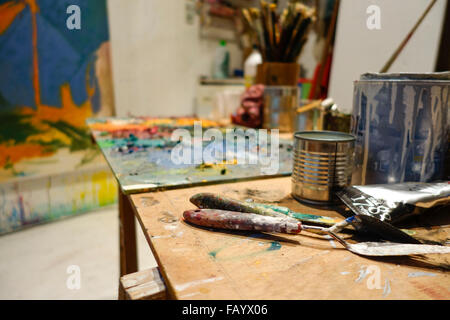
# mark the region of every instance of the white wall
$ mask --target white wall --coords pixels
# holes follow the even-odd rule
[[[195,23],[191,25],[186,22],[185,13],[186,0],[108,0],[108,11],[109,17],[116,113],[118,116],[135,115],[163,116],[186,115],[193,114],[193,108],[197,81],[200,75],[210,75],[217,41],[199,39],[199,17],[195,16]],[[235,44],[229,43],[230,57],[230,72],[236,68],[241,68],[242,59],[241,52]]]
[[[338,18],[335,47],[330,79],[329,96],[335,100],[341,110],[345,112],[351,112],[352,107],[353,81],[358,79],[361,74],[367,72],[377,72],[381,69],[424,11],[430,1],[420,0],[342,0]],[[438,0],[388,72],[433,72],[440,40],[446,1]],[[369,16],[366,12],[367,7],[372,4],[377,5],[381,8],[381,30],[369,30],[366,26],[366,21]]]

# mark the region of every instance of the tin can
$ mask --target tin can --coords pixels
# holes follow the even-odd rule
[[[350,134],[332,131],[303,131],[294,133],[294,154],[292,178],[292,196],[298,200],[315,204],[331,204],[339,201],[335,193],[345,187],[350,185],[353,171],[354,151],[355,137]]]
[[[444,178],[444,169],[446,154],[448,146],[448,135],[450,98],[450,73],[413,74],[363,74],[360,81],[355,80],[351,132],[356,136],[355,155],[355,164],[356,168],[352,183],[356,185],[413,182],[428,182]]]
[[[267,129],[278,129],[282,132],[294,132],[294,117],[298,104],[298,88],[295,86],[265,86],[264,93],[264,104],[263,123],[263,127]]]

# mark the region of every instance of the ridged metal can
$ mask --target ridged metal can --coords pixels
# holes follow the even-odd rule
[[[334,193],[342,188],[350,185],[352,176],[354,158],[355,138],[353,135],[341,132],[329,131],[303,131],[294,133],[294,153],[292,179],[292,196],[298,200],[318,204],[331,204],[339,201]]]

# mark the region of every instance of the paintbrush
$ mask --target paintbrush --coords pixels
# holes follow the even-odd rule
[[[293,234],[298,234],[303,230],[319,231],[327,234],[335,239],[340,243],[348,250],[359,255],[370,256],[395,256],[424,254],[441,253],[450,253],[450,247],[433,245],[413,244],[388,243],[380,242],[365,242],[354,244],[349,243],[328,229],[315,226],[310,226],[304,225],[300,222],[295,222],[288,218],[283,218],[267,216],[263,216],[252,213],[246,213],[214,209],[199,209],[195,210],[188,210],[183,213],[184,220],[196,225],[221,229],[247,231],[270,232]]]
[[[285,50],[288,32],[290,25],[290,21],[292,17],[291,15],[291,11],[288,9],[284,9],[282,14],[279,19],[279,32],[278,49],[281,56],[283,56]]]
[[[422,22],[436,2],[438,0],[432,0],[427,7],[423,13],[410,31],[400,44],[399,46],[392,55],[380,71],[380,73],[384,73],[388,71],[391,66],[397,58],[415,32],[416,30]]]
[[[272,16],[270,10],[270,5],[264,1],[261,2],[264,4],[263,9],[265,15],[265,19],[266,27],[268,31],[269,40],[270,46],[271,51],[273,51],[275,43],[274,42]]]
[[[289,13],[290,13],[288,9],[289,8],[284,8],[282,12],[279,19],[280,25],[284,25],[287,20],[289,17]]]
[[[272,45],[274,53],[274,59],[278,60],[279,58],[278,35],[277,37],[277,22],[276,9],[276,5],[274,4],[270,4],[269,6],[270,24],[272,35]]]
[[[271,37],[269,33],[267,13],[266,10],[266,3],[262,0],[260,1],[261,9],[260,15],[261,19],[261,22],[264,39],[265,47],[266,57],[268,61],[272,61],[272,52],[271,47],[272,49],[271,42]]]
[[[244,18],[244,20],[248,25],[251,30],[252,30],[252,33],[255,33],[256,31],[256,29],[254,25],[253,20],[248,9],[244,8],[242,10],[242,14]]]
[[[332,43],[337,22],[337,17],[340,4],[340,0],[336,0],[334,4],[333,11],[330,24],[327,33],[325,44],[323,48],[320,60],[319,69],[315,81],[313,85],[313,98],[319,98],[321,95],[323,86],[321,85],[322,83],[326,65],[326,62],[329,56]]]
[[[285,57],[286,61],[291,61],[298,56],[303,46],[306,41],[306,35],[312,21],[312,18],[307,16],[298,22],[295,30],[295,34],[294,34],[288,49],[286,50]]]
[[[290,36],[290,40],[284,54],[284,60],[289,62],[298,57],[301,51],[301,49],[306,41],[309,28],[313,19],[314,10],[310,10],[305,6],[299,4],[296,8],[298,13],[297,16],[299,18],[294,21],[294,25]]]
[[[262,49],[264,49],[266,45],[263,32],[263,28],[261,24],[261,14],[258,8],[250,8],[249,10],[250,16],[252,20],[255,31],[257,34],[259,43]],[[261,50],[262,54],[265,54],[264,50]]]
[[[262,52],[262,46],[259,37],[255,22],[252,17],[249,10],[245,8],[242,9],[242,14],[246,23],[251,31],[250,35],[252,40],[250,42],[255,43],[258,48],[259,51]]]
[[[286,55],[286,53],[291,45],[293,35],[295,31],[295,28],[301,18],[301,14],[300,13],[296,13],[294,14],[292,10],[290,10],[291,14],[289,15],[289,19],[287,19],[282,29],[282,33],[280,43],[281,50],[283,53],[283,59],[285,59]]]
[[[289,41],[288,45],[291,45],[292,42],[294,37],[295,37],[297,28],[299,23],[303,18],[303,7],[294,7],[293,16],[289,24],[285,25],[284,28],[285,32],[288,36]]]

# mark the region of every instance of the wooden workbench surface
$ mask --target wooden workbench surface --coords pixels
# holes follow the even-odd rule
[[[274,202],[299,212],[341,217],[336,212],[317,209],[302,205],[290,197],[291,180],[286,177],[139,194],[130,196],[138,219],[157,260],[170,297],[176,299],[450,299],[450,275],[442,268],[450,262],[448,255],[432,255],[425,257],[393,257],[371,258],[359,256],[348,251],[335,241],[320,239],[309,233],[294,235],[223,231],[197,227],[182,221],[182,212],[196,207],[189,202],[189,197],[200,192],[211,192],[242,200],[250,198],[258,202]]]

